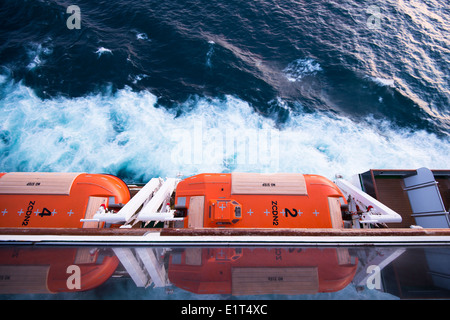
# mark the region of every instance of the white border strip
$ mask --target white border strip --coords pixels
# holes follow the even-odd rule
[[[385,246],[412,245],[450,245],[450,236],[162,236],[156,232],[151,232],[142,236],[126,236],[122,235],[114,236],[109,235],[101,236],[57,235],[0,235],[0,245],[12,244],[30,244],[63,245],[142,245],[150,246],[153,245],[159,246],[164,245],[184,245],[188,246],[193,245],[220,245],[224,246],[237,245],[280,245],[284,246],[288,245],[341,246],[360,246],[381,245]]]

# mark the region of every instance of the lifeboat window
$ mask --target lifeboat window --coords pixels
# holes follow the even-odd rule
[[[186,197],[177,197],[177,207],[185,207],[186,205]]]
[[[241,216],[241,208],[242,207],[239,206],[235,207],[235,216],[236,218],[240,218]]]

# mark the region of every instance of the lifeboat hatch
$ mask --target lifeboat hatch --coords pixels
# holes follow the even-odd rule
[[[204,217],[204,209],[205,197],[203,196],[192,196],[189,201],[188,216],[188,227],[191,228],[201,228],[203,227]]]
[[[341,207],[341,202],[340,198],[332,197],[328,197],[328,200],[330,215],[332,226],[332,228],[338,229],[343,228],[343,223]]]
[[[304,175],[296,173],[279,173],[273,174],[251,173],[232,172],[231,175],[231,195],[245,194],[250,195],[250,194],[259,195],[265,194],[266,195],[307,195],[307,189]]]
[[[231,268],[231,294],[235,296],[242,295],[252,295],[259,294],[263,287],[265,294],[316,294],[319,290],[319,278],[318,267],[313,266],[309,267],[235,267]]]
[[[242,207],[237,201],[228,199],[213,199],[209,201],[209,219],[217,225],[230,225],[236,223],[242,219]]]
[[[107,207],[108,201],[107,203],[108,198],[104,197],[100,197],[90,196],[89,198],[87,207],[84,218],[85,220],[89,220],[93,218],[94,215],[101,206]],[[83,228],[95,228],[99,227],[99,222],[93,221],[84,221],[82,227]]]
[[[15,194],[48,195],[69,195],[74,181],[81,173],[52,173],[44,172],[38,173],[30,172],[12,172],[4,175],[0,180],[0,194]]]

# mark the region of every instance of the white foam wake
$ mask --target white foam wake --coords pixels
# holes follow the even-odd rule
[[[40,44],[34,42],[30,43],[26,46],[26,52],[31,62],[27,66],[27,70],[31,70],[42,65],[53,52],[53,48],[51,44],[53,39],[49,38]]]
[[[99,48],[98,48],[96,52],[95,52],[99,58],[101,55],[108,54],[114,54],[111,52],[113,51],[107,48],[101,47]]]
[[[311,58],[307,58],[303,59],[298,59],[288,64],[286,68],[282,71],[290,82],[295,82],[299,81],[306,76],[313,75],[322,70],[320,64]]]
[[[395,87],[395,84],[394,79],[389,79],[377,77],[371,77],[370,79],[374,82],[378,84],[379,85],[384,86]]]
[[[4,76],[0,85],[2,92],[0,103],[0,171],[74,171],[118,173],[124,170],[137,179],[146,180],[153,176],[174,176],[178,173],[189,175],[201,172],[247,171],[262,172],[297,172],[322,174],[332,179],[337,172],[347,176],[373,168],[417,168],[423,166],[434,168],[447,168],[450,143],[424,131],[411,132],[405,129],[393,129],[389,123],[372,120],[362,123],[354,123],[346,118],[319,113],[305,114],[291,114],[288,121],[280,128],[273,121],[258,114],[245,102],[232,96],[220,99],[193,98],[180,107],[184,112],[180,116],[157,105],[157,98],[149,92],[136,93],[129,89],[121,90],[114,95],[96,95],[70,99],[64,98],[41,100],[26,86],[10,83]]]

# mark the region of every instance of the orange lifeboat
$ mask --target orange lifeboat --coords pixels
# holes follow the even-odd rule
[[[0,173],[0,227],[52,228],[94,228],[103,226],[97,222],[84,222],[79,220],[91,218],[101,206],[111,207],[127,203],[130,198],[130,193],[126,184],[120,179],[112,175],[100,174],[72,173],[29,173],[15,172],[13,173]]]
[[[179,182],[176,189],[175,207],[181,215],[186,215],[184,228],[222,227],[235,228],[343,228],[341,205],[347,204],[345,198],[338,187],[324,176],[290,173],[270,174],[248,173],[230,173],[228,174],[200,174],[185,179]]]

